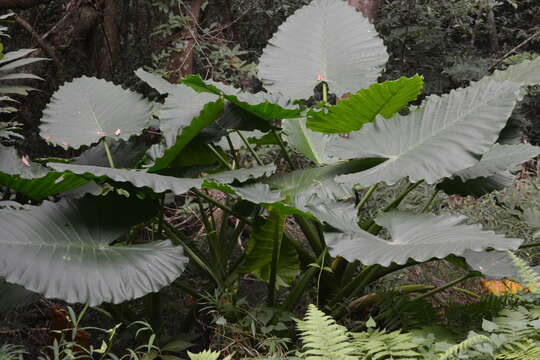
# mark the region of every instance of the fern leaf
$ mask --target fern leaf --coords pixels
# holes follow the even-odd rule
[[[414,360],[421,359],[422,355],[418,352],[420,345],[412,341],[412,334],[396,331],[388,333],[385,331],[374,330],[366,332],[353,334],[355,345],[364,356],[366,360]]]
[[[220,352],[216,352],[211,350],[205,350],[199,353],[192,353],[188,351],[188,355],[190,359],[191,360],[216,360],[220,357]]]
[[[520,258],[510,251],[509,254],[519,274],[523,281],[528,287],[531,292],[535,294],[540,294],[540,290],[539,286],[540,282],[540,275],[533,269],[528,265],[526,261]]]
[[[309,360],[356,360],[356,350],[351,342],[351,338],[346,328],[336,323],[334,319],[320,311],[316,306],[310,304],[304,320],[297,320],[297,328],[301,333],[304,349],[304,359]]]
[[[456,345],[450,348],[441,356],[440,360],[453,360],[457,358],[459,354],[461,354],[475,346],[488,342],[490,343],[491,341],[489,338],[483,335],[477,335],[471,337]]]

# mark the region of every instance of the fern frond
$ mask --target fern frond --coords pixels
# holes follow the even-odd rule
[[[539,348],[533,340],[525,344],[517,344],[510,349],[505,349],[497,352],[497,359],[522,360],[536,360],[540,359],[540,346]]]
[[[390,359],[395,360],[416,360],[422,358],[422,355],[418,352],[420,345],[412,341],[412,334],[395,331],[388,333],[384,330],[374,330],[366,332],[353,334],[354,340],[354,344],[365,358],[367,360],[375,359],[382,360]]]
[[[304,350],[304,359],[309,360],[356,360],[356,350],[351,342],[351,338],[346,328],[336,323],[334,319],[320,311],[317,307],[310,304],[304,320],[297,320],[297,327],[301,334]]]
[[[450,348],[443,354],[439,360],[454,360],[461,354],[475,346],[488,342],[491,343],[491,340],[487,337],[483,335],[475,335],[454,346]]]
[[[533,269],[529,265],[526,261],[520,258],[510,251],[509,254],[522,280],[527,286],[530,292],[536,294],[540,294],[540,275]]]
[[[190,359],[191,360],[216,360],[220,357],[220,352],[216,352],[211,350],[205,350],[203,351],[195,354],[188,351],[188,355]]]

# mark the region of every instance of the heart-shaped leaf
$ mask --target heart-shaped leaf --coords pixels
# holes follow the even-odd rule
[[[343,158],[379,157],[389,159],[377,167],[356,174],[341,176],[338,181],[369,186],[381,182],[392,184],[407,176],[412,183],[422,180],[432,184],[445,177],[451,177],[456,173],[478,163],[478,157],[489,150],[506,124],[520,95],[520,85],[515,83],[490,81],[476,83],[466,88],[455,90],[443,96],[431,95],[421,107],[414,110],[407,116],[400,115],[388,120],[379,118],[375,123],[365,125],[359,132],[351,133],[348,139],[336,138],[332,152]]]
[[[259,63],[258,73],[266,88],[273,93],[281,93],[292,99],[304,99],[313,96],[315,86],[321,81],[325,81],[329,84],[330,90],[338,96],[356,91],[369,86],[376,81],[380,71],[387,61],[388,56],[382,40],[378,35],[373,25],[352,7],[342,0],[314,0],[312,3],[300,9],[282,24],[265,49]]]
[[[109,196],[72,201],[63,200],[59,203],[45,202],[40,206],[21,210],[0,210],[0,275],[9,281],[50,298],[58,298],[71,303],[88,303],[91,307],[104,302],[119,303],[158,291],[180,276],[188,260],[183,255],[182,248],[174,246],[168,241],[131,245],[125,244],[113,244],[133,226],[147,220],[158,212],[154,202],[129,199]]]
[[[213,94],[205,93],[199,93],[187,86],[182,84],[172,84],[158,76],[147,72],[139,68],[135,73],[138,77],[144,81],[163,95],[168,95],[163,106],[159,109],[160,129],[165,140],[167,147],[173,146],[181,130],[191,124],[193,119],[200,115],[205,105],[218,100],[218,96]]]
[[[378,224],[388,229],[392,239],[388,241],[373,235],[357,227],[353,227],[351,221],[344,222],[346,226],[341,226],[337,220],[330,224],[345,231],[341,233],[329,233],[325,234],[332,256],[341,256],[350,261],[358,260],[365,265],[377,264],[388,267],[391,263],[404,264],[410,259],[421,262],[434,258],[442,259],[450,255],[461,255],[468,250],[481,251],[490,248],[501,250],[517,249],[523,240],[506,238],[491,231],[483,231],[478,225],[464,225],[465,216],[449,216],[419,215],[396,211],[383,214],[375,220]]]
[[[132,136],[140,133],[149,126],[152,105],[136,93],[122,88],[104,80],[83,76],[65,84],[53,94],[52,99],[44,111],[40,128],[40,135],[49,142],[67,149],[69,147],[77,149],[82,146],[94,144],[106,136],[118,139],[128,140]]]

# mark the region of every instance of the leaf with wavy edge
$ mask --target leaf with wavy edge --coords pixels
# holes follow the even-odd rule
[[[383,66],[387,62],[388,56],[382,40],[372,24],[352,7],[342,0],[314,0],[313,2],[297,11],[283,23],[265,48],[259,62],[258,73],[266,88],[271,92],[283,94],[293,99],[304,99],[313,96],[315,87],[323,78],[329,85],[330,90],[338,96],[367,87],[376,81]]]
[[[509,172],[503,171],[487,177],[479,177],[464,181],[458,177],[444,179],[444,180],[436,185],[438,189],[443,191],[449,195],[454,195],[467,196],[480,197],[495,191],[500,191],[512,185],[515,179],[515,176]]]
[[[388,267],[391,263],[404,264],[410,259],[421,262],[434,258],[442,259],[450,255],[461,255],[468,250],[481,251],[490,248],[501,250],[516,250],[523,240],[506,238],[491,231],[483,231],[479,225],[467,225],[463,223],[466,218],[462,216],[451,216],[419,215],[395,211],[380,215],[375,221],[380,225],[387,228],[392,238],[390,242],[371,234],[359,228],[353,229],[348,222],[347,227],[343,227],[344,233],[326,233],[325,236],[332,256],[341,256],[350,261],[358,260],[365,265],[377,264]]]
[[[130,183],[136,187],[141,188],[147,187],[158,193],[169,191],[177,195],[185,194],[193,188],[197,188],[201,187],[203,181],[201,179],[183,178],[153,174],[143,171],[111,168],[95,166],[54,163],[49,163],[48,166],[59,172],[65,172],[79,175],[86,179],[103,182],[109,179],[118,182]]]
[[[507,252],[492,251],[488,252],[478,252],[468,250],[462,256],[465,260],[467,264],[472,270],[479,271],[486,279],[491,280],[509,279],[517,281],[520,280],[517,270],[511,258]]]
[[[501,82],[508,81],[518,83],[523,86],[531,86],[540,84],[540,57],[534,60],[526,60],[518,64],[510,66],[505,70],[495,70],[493,74],[487,77],[483,81],[495,80]]]
[[[223,184],[229,184],[236,181],[243,182],[272,174],[277,168],[272,164],[264,166],[225,172],[207,175],[205,179],[181,178],[156,174],[152,174],[144,171],[81,165],[54,163],[48,165],[57,171],[72,173],[87,178],[98,181],[105,181],[109,179],[119,182],[127,182],[139,188],[147,187],[158,193],[169,191],[177,195],[180,195],[188,192],[193,188],[201,188],[204,181],[214,181]]]
[[[190,75],[181,82],[198,92],[204,92],[222,96],[233,104],[254,115],[268,121],[279,119],[283,119],[296,118],[300,116],[301,112],[298,106],[291,105],[289,100],[281,96],[261,92],[254,94],[243,91],[235,87],[212,81],[204,81],[199,75]]]
[[[71,303],[87,303],[92,307],[104,302],[119,303],[158,291],[180,276],[188,260],[183,254],[182,248],[172,245],[170,241],[164,241],[134,245],[110,245],[128,231],[131,227],[149,219],[157,213],[157,206],[152,202],[115,197],[86,198],[79,201],[44,202],[41,206],[23,210],[0,210],[0,273],[7,281],[21,285],[48,298],[58,298]]]
[[[472,167],[458,172],[454,175],[464,180],[473,179],[479,177],[487,177],[503,171],[510,170],[526,162],[540,154],[540,147],[529,145],[531,144],[508,145],[494,144],[491,149],[482,156],[481,160]]]
[[[496,190],[501,190],[513,182],[513,175],[506,170],[511,170],[515,167],[539,155],[540,153],[540,147],[533,146],[528,144],[508,145],[495,144],[488,152],[483,155],[480,161],[473,166],[464,170],[457,172],[452,178],[443,180],[437,187],[450,194],[481,196]]]
[[[207,93],[199,93],[187,86],[182,84],[172,84],[157,75],[149,73],[139,68],[135,73],[139,78],[163,95],[168,95],[163,106],[160,107],[158,115],[160,120],[160,129],[163,135],[167,148],[173,146],[181,130],[191,124],[192,120],[200,115],[205,105],[218,100],[218,96]]]
[[[252,167],[253,168],[246,168],[212,174],[210,174],[205,178],[210,178],[220,183],[229,184],[237,181],[241,182],[245,182],[252,179],[256,179],[269,176],[273,174],[277,169],[276,164],[268,164],[268,165]]]
[[[308,129],[306,125],[305,119],[293,119],[289,120],[283,121],[282,126],[286,141],[290,146],[310,160],[319,165],[338,161],[338,158],[330,157],[326,151],[326,148],[331,139],[329,135],[318,133]]]
[[[49,142],[67,149],[71,147],[77,149],[82,146],[96,143],[105,136],[120,139],[127,140],[132,136],[140,133],[149,126],[152,105],[144,99],[141,95],[101,79],[83,76],[65,84],[53,94],[51,101],[43,112],[40,129],[40,136]]]
[[[423,89],[424,83],[424,78],[418,74],[410,78],[404,77],[394,81],[388,81],[381,83],[376,83],[341,101],[336,105],[321,109],[311,110],[308,115],[307,123],[307,127],[314,131],[328,134],[347,133],[360,130],[364,124],[369,123],[374,121],[377,115],[381,115],[387,119],[391,117],[411,102],[417,99]]]
[[[88,180],[75,176],[53,172],[40,164],[31,161],[25,157],[19,157],[17,150],[13,147],[7,147],[0,144],[0,185],[16,191],[35,200],[41,200],[53,195],[56,195],[69,190],[81,187],[89,182]]]
[[[317,167],[298,170],[282,174],[277,174],[262,182],[269,184],[274,189],[278,191],[285,196],[292,197],[302,194],[317,194],[322,198],[350,199],[354,194],[351,187],[338,183],[334,180],[337,175],[350,174],[368,169],[378,165],[384,160],[380,159],[360,159]]]
[[[154,165],[147,171],[152,172],[157,172],[168,167],[188,144],[205,128],[214,122],[223,114],[224,108],[224,103],[223,99],[216,100],[218,101],[208,103],[202,107],[204,108],[197,117],[193,118],[189,124],[181,128],[179,133],[173,145],[165,150],[162,156],[154,161]]]
[[[339,138],[333,145],[332,152],[343,158],[378,157],[389,159],[380,165],[360,173],[338,177],[338,181],[368,186],[381,182],[392,184],[407,176],[412,183],[422,180],[432,184],[445,177],[451,177],[457,172],[472,166],[478,162],[477,157],[489,150],[506,124],[520,95],[520,85],[515,83],[490,81],[476,83],[466,88],[455,90],[443,96],[432,95],[427,99],[422,107],[414,109],[407,117],[399,115],[389,120],[379,118],[374,124],[366,124],[361,131],[350,134],[348,139]]]

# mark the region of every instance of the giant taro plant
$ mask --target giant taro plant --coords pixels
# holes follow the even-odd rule
[[[466,223],[465,217],[427,214],[428,206],[416,213],[398,210],[401,201],[421,182],[450,194],[481,196],[512,183],[512,168],[540,154],[540,148],[529,145],[504,143],[505,126],[526,85],[540,84],[540,60],[525,62],[443,95],[430,95],[417,106],[409,105],[420,96],[424,79],[419,75],[375,83],[388,58],[384,45],[369,21],[342,0],[315,0],[289,18],[277,31],[260,59],[259,74],[267,91],[254,94],[192,75],[175,85],[140,69],[135,74],[165,97],[164,103],[153,103],[135,93],[100,79],[81,77],[61,86],[43,112],[40,135],[52,145],[84,150],[79,157],[61,162],[38,163],[18,154],[14,148],[0,147],[0,185],[19,193],[18,199],[30,199],[33,203],[0,202],[0,276],[4,278],[0,302],[22,296],[20,286],[45,296],[94,306],[104,302],[119,303],[155,292],[172,283],[197,297],[197,291],[179,277],[189,261],[218,289],[235,289],[239,277],[249,274],[268,284],[268,304],[291,311],[323,267],[333,271],[321,273],[320,302],[337,317],[369,284],[394,271],[426,261],[448,261],[471,270],[466,277],[488,273],[494,277],[506,275],[493,268],[503,251],[517,249],[524,243]],[[170,222],[164,207],[171,198],[168,194],[192,196],[200,206],[207,233],[204,242]],[[402,195],[383,207],[374,218],[358,222],[367,200],[382,182],[390,185],[409,180]],[[277,165],[261,161],[257,148],[278,145],[288,162],[289,172],[276,173]],[[147,149],[133,137],[153,127],[162,133],[162,141]],[[287,231],[286,218],[293,217],[303,230],[308,246]],[[223,219],[234,217],[236,221],[212,221],[205,213],[208,207],[222,209]],[[294,151],[312,162],[309,168],[296,169],[290,155]],[[249,154],[258,165],[238,169],[240,153]],[[306,101],[322,86],[323,101],[309,108]],[[246,247],[237,245],[240,234],[251,231]],[[280,302],[276,299],[276,290],[290,287]],[[342,99],[336,106],[328,102],[330,93]],[[353,202],[354,190],[363,193],[362,201]],[[151,229],[151,236],[140,237],[143,228]],[[218,190],[226,197],[211,196]]]

